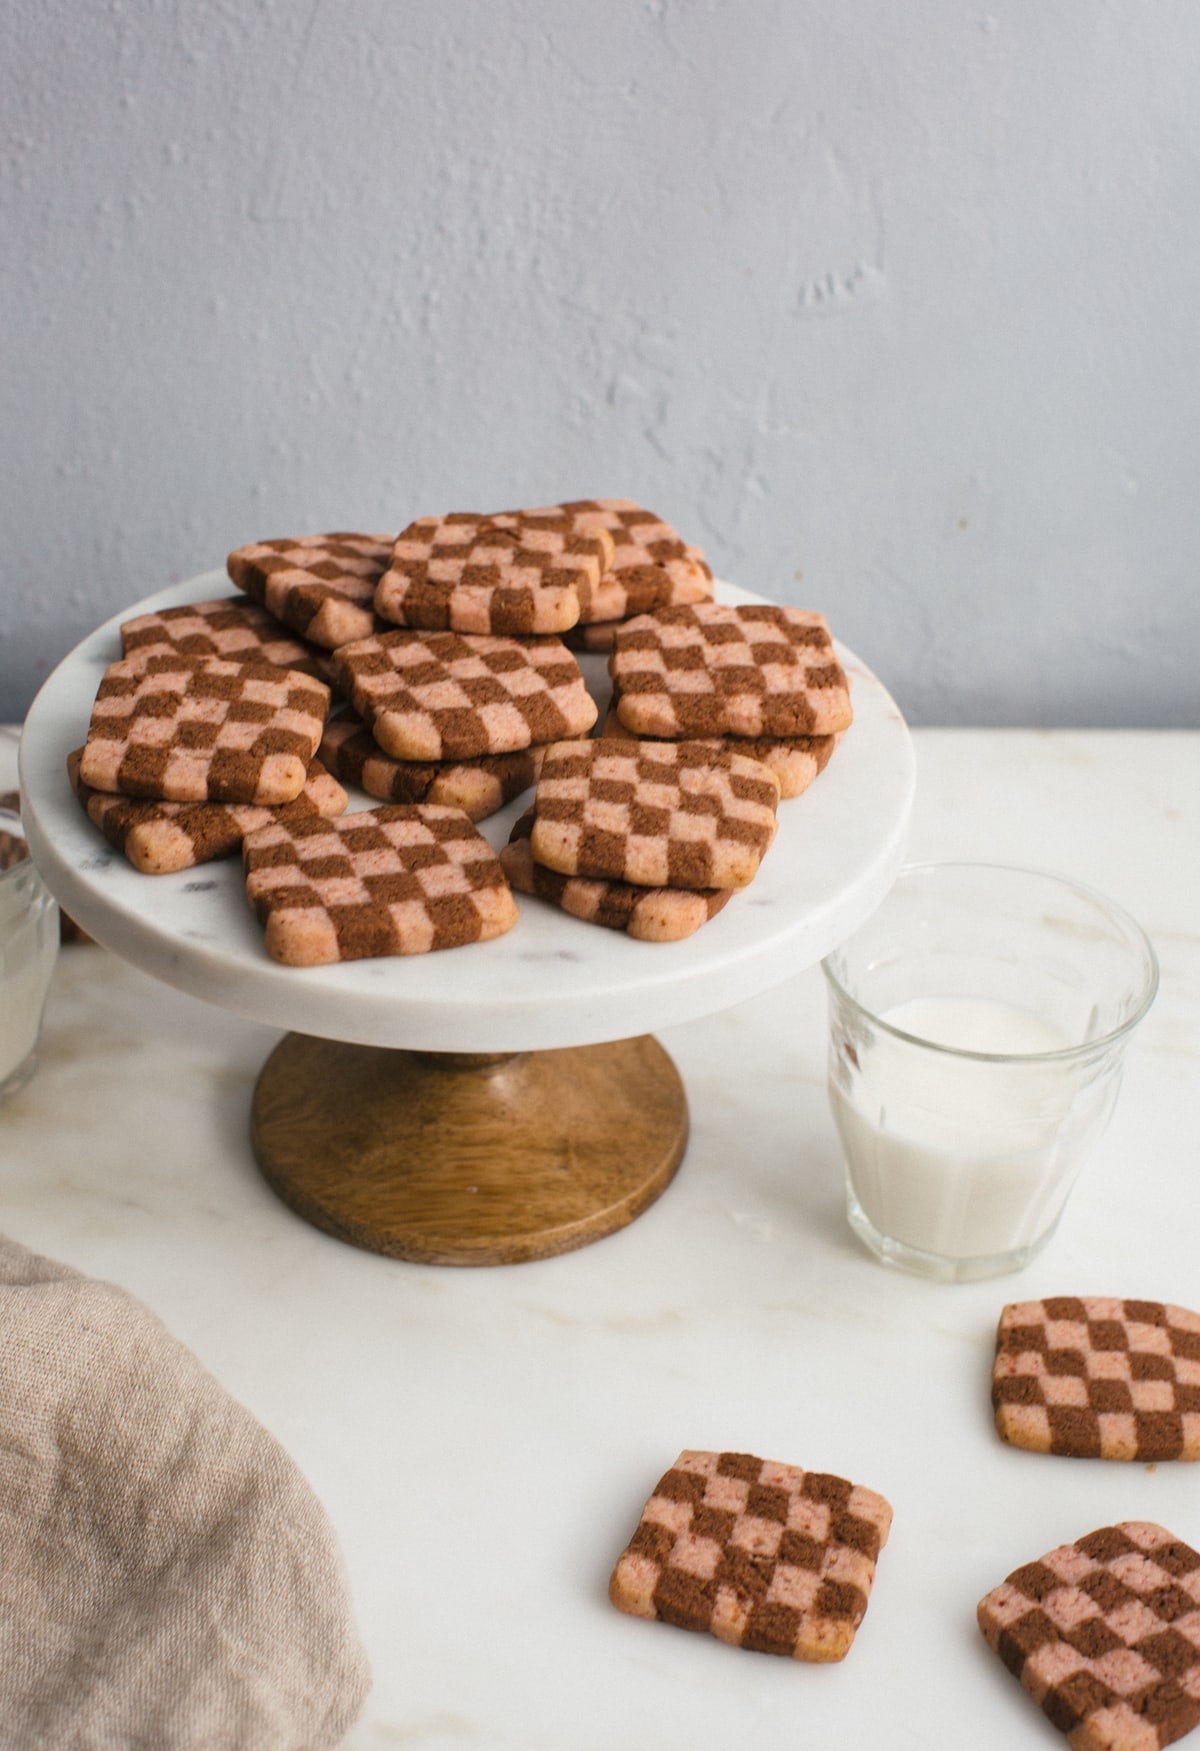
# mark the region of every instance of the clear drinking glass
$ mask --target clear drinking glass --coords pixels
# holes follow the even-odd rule
[[[829,1098],[846,1157],[848,1220],[878,1259],[932,1278],[961,1282],[1021,1269],[1053,1234],[1086,1152],[1106,1125],[1117,1096],[1126,1042],[1157,992],[1158,962],[1143,929],[1119,906],[1079,885],[1032,870],[947,862],[908,867],[868,923],[823,962],[829,997]]]
[[[59,910],[27,853],[6,867],[0,867],[0,1103],[26,1083],[35,1069],[44,1007],[56,961],[60,937]],[[18,841],[21,830],[20,817],[0,808],[0,833]]]

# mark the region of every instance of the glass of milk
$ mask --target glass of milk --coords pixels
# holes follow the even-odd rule
[[[848,1222],[879,1260],[944,1281],[966,1281],[1022,1269],[1052,1236],[1083,1159],[1110,1116],[1118,1092],[1124,1047],[1158,989],[1158,963],[1144,931],[1120,907],[1081,886],[1035,871],[979,864],[945,863],[908,867],[868,923],[823,962],[829,997],[829,1096],[846,1159]]]
[[[43,1012],[59,948],[60,929],[58,908],[27,853],[6,867],[0,862],[0,1103],[29,1080],[35,1069]],[[0,808],[0,834],[20,838],[20,818]]]

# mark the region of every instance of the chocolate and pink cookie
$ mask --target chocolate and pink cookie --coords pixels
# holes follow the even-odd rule
[[[534,784],[541,768],[544,749],[537,747],[455,761],[423,762],[397,760],[384,752],[361,720],[349,712],[328,722],[320,748],[321,757],[334,775],[381,801],[397,803],[434,802],[460,808],[474,821],[484,820]]]
[[[733,605],[705,602],[659,610],[626,623],[617,634],[608,666],[617,691],[616,709],[622,724],[636,735],[677,739],[727,735],[761,737],[834,735],[849,726],[852,716],[848,680],[836,656],[826,621],[820,614],[771,604]]]
[[[398,630],[352,643],[335,653],[336,682],[385,752],[397,760],[442,761],[509,752],[588,733],[598,715],[575,657],[554,637],[526,639]]]
[[[387,569],[380,578],[374,600],[376,612],[388,622],[421,629],[518,636],[557,634],[574,625],[588,606],[613,553],[612,539],[603,531],[579,532],[564,518],[543,518],[531,525],[520,511],[489,517],[463,513],[417,518],[396,539]]]
[[[1155,1751],[1178,1740],[1200,1722],[1200,1554],[1157,1523],[1125,1522],[1102,1528],[1023,1565],[978,1603],[978,1624],[988,1644],[1075,1751]]]
[[[867,1609],[879,1553],[888,1538],[893,1510],[882,1496],[839,1477],[731,1452],[684,1451],[657,1484],[610,1580],[610,1599],[622,1612],[710,1634],[734,1646],[806,1661],[838,1661],[847,1654]]]
[[[368,635],[379,627],[373,606],[376,587],[390,560],[394,535],[337,532],[257,542],[235,549],[227,558],[227,570],[232,581],[285,625],[319,647],[330,649]]]
[[[508,881],[491,847],[461,810],[428,804],[384,806],[326,821],[316,817],[276,822],[246,836],[243,845],[247,897],[264,927],[265,947],[274,960],[293,966],[313,966],[370,957],[415,954],[487,941],[511,929],[518,914]]]
[[[330,703],[329,687],[308,675],[262,663],[242,663],[215,657],[194,657],[150,650],[110,664],[100,682],[80,760],[79,777],[88,788],[142,798],[187,802],[209,801],[277,806],[299,796],[322,735]]]
[[[565,875],[627,882],[642,886],[692,889],[741,888],[753,879],[777,829],[778,781],[761,763],[733,753],[695,748],[693,744],[603,739],[554,745],[547,750],[536,790],[531,846],[536,863]]]
[[[562,875],[535,862],[530,842],[535,813],[531,808],[514,823],[508,843],[500,850],[500,861],[512,886],[580,920],[624,932],[637,940],[648,942],[674,942],[690,936],[725,906],[734,889],[689,890],[639,886],[627,882]]]
[[[997,1432],[1010,1445],[1040,1453],[1146,1462],[1200,1459],[1200,1315],[1170,1304],[1124,1297],[1054,1297],[1005,1306],[999,1320],[992,1376],[992,1396]]]

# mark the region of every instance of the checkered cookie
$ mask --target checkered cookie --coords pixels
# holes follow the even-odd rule
[[[834,734],[848,727],[852,717],[847,679],[835,655],[826,621],[818,614],[770,604],[739,606],[704,603],[664,609],[629,622],[618,632],[608,668],[619,691],[617,710],[622,723],[637,735],[676,738],[731,734],[750,737]]]
[[[94,789],[159,800],[283,804],[298,796],[322,734],[330,702],[330,688],[311,677],[266,665],[144,651],[110,665],[100,683],[80,763],[80,781]]]
[[[258,604],[238,597],[227,597],[151,612],[124,622],[120,629],[123,655],[128,658],[141,651],[164,650],[189,655],[214,655],[237,661],[259,661],[326,679],[329,671],[328,655],[315,646],[289,635],[279,620]]]
[[[348,801],[345,791],[316,758],[310,764],[304,787],[295,799],[277,809],[251,805],[141,801],[90,789],[79,780],[80,751],[68,756],[68,775],[77,796],[92,822],[141,874],[170,874],[226,856],[240,848],[245,835],[277,819],[289,820],[307,815],[334,817],[345,811]]]
[[[1041,1453],[1149,1462],[1200,1458],[1200,1316],[1182,1308],[1152,1301],[1091,1297],[1058,1297],[1005,1306],[999,1322],[992,1380],[992,1397],[998,1434],[1011,1445]]]
[[[521,512],[490,519],[463,513],[417,519],[399,535],[375,595],[376,613],[389,622],[423,629],[520,636],[556,634],[575,624],[590,603],[614,550],[606,531],[576,532],[562,519],[544,519],[535,526],[527,524]]]
[[[684,1451],[657,1485],[630,1543],[617,1563],[608,1588],[613,1605],[631,1614],[710,1634],[733,1645],[808,1661],[834,1661],[844,1658],[866,1611],[879,1551],[887,1541],[893,1511],[883,1497],[838,1477],[734,1453]]]
[[[791,799],[803,793],[828,763],[838,738],[834,736],[799,736],[772,738],[741,738],[715,737],[694,739],[693,745],[712,751],[726,749],[760,761],[772,771],[779,783],[781,799]],[[600,732],[602,736],[625,740],[639,739],[622,725],[613,704],[606,715]]]
[[[379,627],[373,608],[375,588],[389,562],[394,536],[339,532],[255,543],[235,550],[228,556],[227,568],[232,581],[284,624],[326,650],[369,635]]]
[[[243,844],[247,896],[264,926],[266,952],[285,965],[308,966],[378,956],[414,954],[488,940],[506,932],[517,920],[516,906],[498,858],[461,810],[429,804],[385,806],[331,821],[312,819],[275,823],[247,836]]]
[[[408,803],[427,801],[461,808],[474,822],[488,817],[535,783],[542,764],[542,747],[452,762],[402,762],[385,755],[361,720],[349,713],[328,723],[320,748],[321,757],[337,776],[385,802]]]
[[[1019,1568],[978,1604],[978,1621],[986,1641],[1076,1751],[1154,1751],[1179,1739],[1200,1721],[1200,1554],[1156,1524],[1128,1521],[1096,1531]]]
[[[701,549],[684,541],[673,528],[654,513],[626,499],[586,499],[521,513],[528,524],[535,527],[538,519],[563,519],[580,532],[603,530],[611,536],[614,546],[612,561],[588,609],[581,616],[581,623],[609,623],[665,606],[708,600],[713,596],[714,581]],[[602,648],[598,643],[584,648]]]
[[[502,753],[588,733],[598,716],[577,662],[557,638],[522,639],[397,631],[358,641],[336,652],[335,679],[386,754],[400,760],[439,761]]]
[[[736,754],[696,749],[693,745],[599,740],[549,747],[537,787],[531,845],[535,861],[564,875],[630,882],[638,886],[695,889],[743,887],[752,879],[775,834],[779,786],[773,775],[758,762]]]
[[[565,876],[535,863],[530,842],[535,813],[531,808],[512,827],[509,843],[500,850],[500,861],[512,886],[586,922],[623,931],[636,940],[651,942],[679,941],[691,935],[726,905],[734,889],[689,890],[641,887],[629,883]]]

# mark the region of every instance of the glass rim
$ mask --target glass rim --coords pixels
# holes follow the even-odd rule
[[[902,865],[880,907],[904,878],[933,872],[958,871],[1035,878],[1069,891],[1100,909],[1117,922],[1141,952],[1147,973],[1138,1003],[1120,1025],[1093,1039],[1051,1050],[1028,1052],[990,1052],[949,1045],[906,1030],[884,1019],[847,989],[831,968],[843,945],[831,951],[820,963],[827,982],[847,1005],[891,1037],[950,1058],[996,1064],[1036,1065],[1067,1062],[1100,1054],[1124,1038],[1144,1018],[1158,992],[1161,971],[1157,955],[1146,931],[1122,905],[1086,884],[1044,869],[982,861],[958,860],[931,860]],[[871,923],[869,917],[860,929]]]

